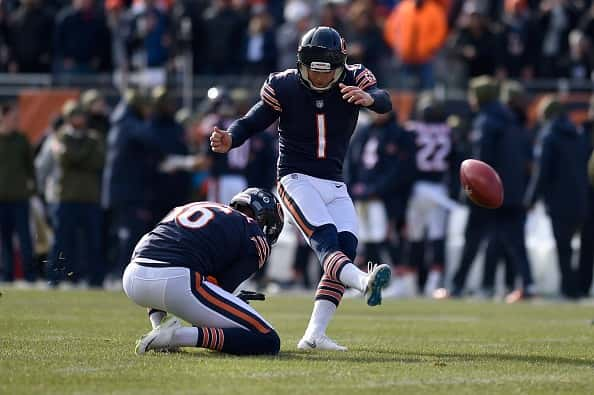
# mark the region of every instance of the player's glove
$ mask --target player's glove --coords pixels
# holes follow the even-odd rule
[[[265,299],[265,294],[253,291],[251,291],[241,290],[236,296],[245,302],[249,304],[250,299],[251,300],[257,300],[264,301]]]

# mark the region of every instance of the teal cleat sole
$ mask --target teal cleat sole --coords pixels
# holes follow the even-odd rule
[[[382,298],[382,290],[387,287],[390,281],[391,275],[391,270],[389,266],[385,264],[383,264],[376,267],[370,275],[366,295],[366,301],[369,306],[376,306],[381,304]]]

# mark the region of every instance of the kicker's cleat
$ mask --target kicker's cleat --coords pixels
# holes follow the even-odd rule
[[[177,317],[171,316],[163,320],[159,326],[137,340],[135,349],[136,355],[141,355],[150,350],[168,349],[173,336],[176,329],[180,328],[181,324]]]
[[[305,337],[300,340],[297,346],[298,349],[303,350],[309,350],[332,351],[347,351],[347,347],[341,346],[325,335],[319,337],[314,339],[306,339]]]
[[[382,290],[388,286],[391,276],[391,270],[389,266],[385,264],[378,265],[369,263],[368,266],[368,280],[364,295],[365,295],[366,303],[370,306],[375,306],[381,304],[382,298]]]

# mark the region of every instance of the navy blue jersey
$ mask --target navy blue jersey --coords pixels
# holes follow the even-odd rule
[[[309,89],[302,83],[296,69],[289,69],[282,72],[271,74],[262,86],[260,93],[260,101],[242,118],[233,123],[229,129],[232,136],[233,147],[240,146],[247,138],[266,128],[278,119],[279,149],[278,176],[281,177],[295,172],[330,180],[342,181],[342,167],[348,144],[357,122],[360,106],[349,103],[343,99],[338,84],[325,92],[316,92]],[[363,89],[373,97],[375,102],[369,108],[374,111],[384,113],[391,110],[391,102],[387,92],[378,89],[374,75],[362,65],[347,66],[342,83]]]
[[[228,206],[212,202],[195,202],[174,209],[150,232],[143,237],[136,247],[133,255],[140,263],[155,266],[173,266],[186,267],[203,275],[214,277],[222,288],[231,292],[242,282],[261,267],[270,253],[270,248],[262,231],[254,220]]]
[[[396,195],[402,195],[407,193],[407,189],[415,174],[414,169],[410,164],[410,156],[415,153],[410,138],[402,130],[393,118],[383,124],[371,124],[360,129],[354,135],[349,148],[345,164],[345,180],[351,192],[351,196],[356,199],[367,199],[371,197],[379,197],[385,199],[391,199]],[[357,184],[361,184],[365,187],[357,193],[351,189]]]
[[[248,187],[256,187],[271,191],[275,184],[277,153],[277,146],[275,137],[269,132],[265,131],[255,135],[243,145],[245,145],[249,142],[250,149],[249,158],[245,173],[247,181]]]
[[[450,164],[452,156],[452,139],[450,127],[445,123],[429,123],[421,121],[410,121],[405,124],[405,128],[408,132],[412,133],[416,148],[415,156],[416,172],[416,179],[425,181],[436,182],[444,182],[450,170]]]

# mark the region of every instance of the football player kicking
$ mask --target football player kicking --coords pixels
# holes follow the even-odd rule
[[[176,208],[139,241],[123,276],[123,284],[126,295],[139,305],[149,308],[149,316],[153,329],[137,341],[136,354],[142,354],[149,350],[166,350],[181,347],[200,347],[238,355],[278,354],[280,346],[280,340],[274,328],[257,313],[250,305],[231,293],[245,280],[262,266],[270,252],[270,246],[275,243],[283,227],[283,214],[279,201],[269,192],[256,188],[249,188],[233,197],[229,206],[211,202],[195,202]],[[182,326],[178,317],[190,323],[192,327]]]
[[[326,336],[326,329],[341,300],[346,285],[364,293],[368,306],[381,304],[381,291],[389,282],[391,274],[390,267],[384,264],[371,266],[366,274],[352,263],[356,253],[357,241],[357,214],[343,180],[343,163],[348,144],[356,124],[360,108],[364,107],[379,113],[391,111],[391,102],[388,93],[378,88],[373,73],[361,65],[346,65],[346,43],[336,30],[328,27],[317,27],[308,31],[301,39],[297,56],[297,68],[271,74],[261,88],[260,99],[244,117],[231,124],[227,131],[215,127],[210,139],[212,151],[223,153],[242,145],[244,141],[279,119],[279,140],[278,187],[281,203],[316,254],[324,270],[324,274],[317,288],[313,312],[304,336],[298,344],[298,349],[335,350],[347,350]]]

